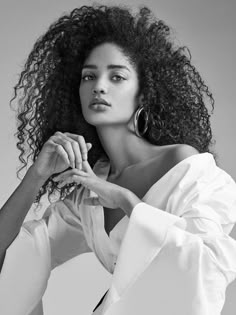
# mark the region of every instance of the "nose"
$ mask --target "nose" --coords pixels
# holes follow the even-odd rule
[[[93,94],[97,94],[102,93],[100,94],[105,94],[105,90],[103,88],[97,89],[99,88],[94,88],[92,91]]]
[[[103,94],[107,93],[107,87],[105,85],[104,80],[103,82],[100,80],[98,80],[94,86],[92,90],[92,93],[95,94],[99,94],[99,93]]]

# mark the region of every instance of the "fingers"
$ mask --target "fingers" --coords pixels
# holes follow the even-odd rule
[[[81,176],[88,177],[88,174],[85,172],[81,170],[73,169],[74,170],[69,170],[64,172],[60,174],[53,178],[55,179],[52,180],[57,181],[63,181],[70,177],[73,177],[73,179],[77,179],[76,178],[77,175]]]
[[[56,186],[59,188],[60,188],[68,184],[72,184],[70,183],[77,184],[81,184],[81,178],[77,175],[73,175],[68,177],[64,179],[62,179],[60,180],[58,185]]]
[[[59,188],[60,188],[67,184],[74,183],[80,184],[82,183],[84,184],[83,178],[84,179],[89,176],[88,175],[86,172],[81,171],[77,169],[71,169],[73,170],[69,170],[62,173],[53,178],[54,181],[59,182],[58,187]]]
[[[86,144],[84,137],[80,135],[76,135],[71,133],[66,132],[65,135],[73,140],[74,140],[74,142],[79,144],[81,155],[83,160],[87,160],[88,156],[88,150],[92,147],[91,143]],[[89,149],[87,148],[89,147]]]
[[[44,145],[46,152],[51,153],[56,153],[58,157],[59,157],[64,161],[66,165],[70,166],[72,163],[68,153],[63,146],[60,140],[59,142],[58,140],[55,136],[51,136],[47,142]]]
[[[93,173],[94,175],[94,173],[89,163],[87,162],[89,161],[83,161],[83,169],[87,172],[92,175]]]
[[[79,135],[72,134],[67,132],[66,133],[56,132],[51,138],[55,144],[57,144],[57,148],[58,152],[62,157],[65,160],[69,161],[69,165],[73,168],[82,169],[82,161],[86,161],[88,157],[88,152],[91,148],[93,144],[87,143],[86,144],[84,137]],[[58,146],[61,146],[59,150]]]
[[[70,165],[70,161],[68,155],[65,151],[61,145],[57,144],[54,145],[56,145],[56,149],[55,149],[56,151],[61,157],[64,161],[66,163],[69,165]]]
[[[78,143],[74,141],[71,141],[69,140],[71,145],[74,156],[75,161],[74,168],[81,169],[82,169],[82,159],[80,149],[80,147]]]
[[[74,150],[71,143],[66,139],[62,136],[60,135],[56,135],[58,136],[53,136],[52,139],[57,145],[57,146],[60,145],[60,147],[64,150],[65,154],[67,154],[69,162],[69,165],[73,168],[75,168],[75,157]],[[62,153],[62,150],[61,151]]]

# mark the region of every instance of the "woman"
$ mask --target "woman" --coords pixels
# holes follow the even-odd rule
[[[106,269],[113,274],[111,286],[94,310],[94,314],[215,314],[220,314],[223,305],[226,286],[235,279],[236,261],[236,243],[229,235],[236,220],[236,185],[232,178],[215,164],[214,154],[210,150],[212,138],[207,102],[213,105],[213,98],[191,61],[184,47],[176,47],[171,40],[169,27],[162,21],[155,19],[148,8],[143,8],[134,16],[126,8],[99,6],[83,6],[62,17],[50,27],[46,34],[37,41],[15,88],[15,96],[20,96],[18,118],[18,147],[21,151],[20,158],[25,167],[29,157],[33,155],[33,162],[19,186],[0,211],[1,260],[2,264],[0,283],[0,314],[43,314],[41,299],[46,289],[51,269],[80,254],[93,251]],[[60,192],[60,200],[50,205],[41,220],[22,223],[33,201],[37,203],[47,191],[50,197],[54,192]]]

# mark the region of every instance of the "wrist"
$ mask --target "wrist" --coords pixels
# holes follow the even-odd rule
[[[132,212],[134,208],[138,203],[142,202],[142,200],[137,197],[133,192],[127,189],[126,188],[123,192],[122,197],[121,207],[124,212],[125,212],[128,217],[130,217]]]
[[[46,175],[48,176],[42,174],[35,168],[34,164],[32,165],[31,165],[26,175],[31,178],[34,182],[40,184],[38,185],[43,185],[46,180],[50,177],[50,175]]]

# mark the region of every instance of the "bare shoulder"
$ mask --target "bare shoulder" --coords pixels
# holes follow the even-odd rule
[[[192,146],[190,145],[185,144],[181,144],[177,146],[171,152],[174,164],[177,164],[183,160],[193,155],[200,154],[198,150]]]
[[[195,148],[189,145],[183,144],[175,144],[171,145],[163,146],[158,148],[156,156],[143,165],[142,168],[139,164],[139,177],[142,173],[142,180],[146,175],[150,183],[152,180],[151,184],[157,181],[181,161],[193,155],[199,154],[199,151]]]

